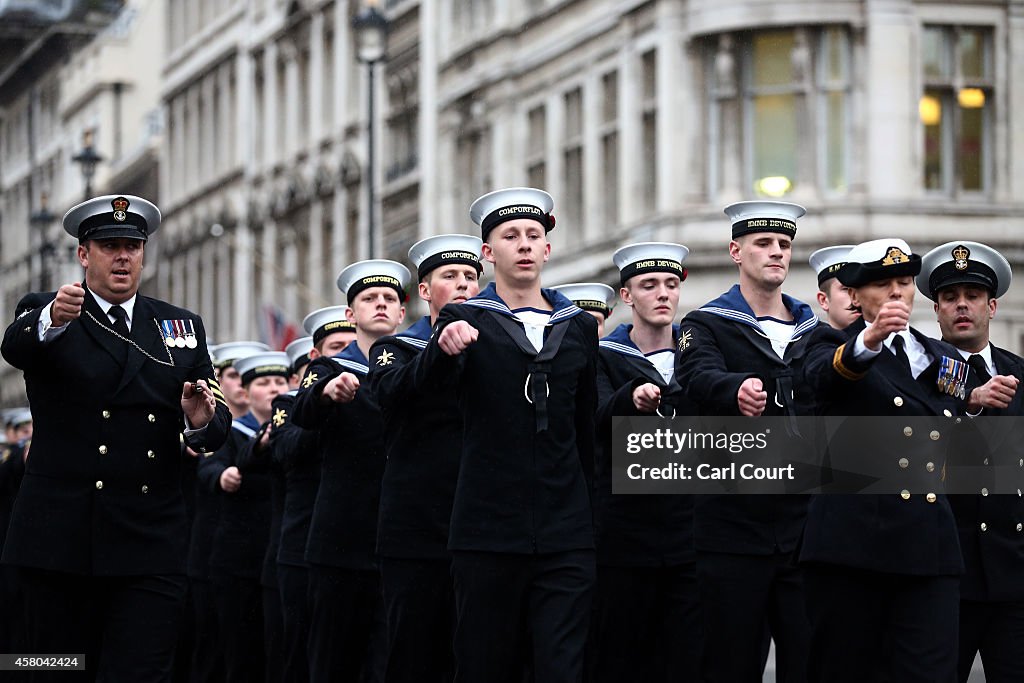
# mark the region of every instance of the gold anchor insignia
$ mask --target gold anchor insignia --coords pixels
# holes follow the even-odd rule
[[[381,366],[386,366],[391,364],[394,354],[385,349],[380,355],[377,359],[377,364]]]
[[[882,265],[886,266],[909,262],[909,256],[902,251],[899,247],[890,247],[887,251],[885,256],[882,260]]]
[[[272,418],[273,426],[276,427],[281,427],[285,422],[287,417],[287,413],[284,409],[278,408],[275,412]]]
[[[678,348],[680,352],[688,348],[692,339],[692,334],[691,330],[686,330],[681,333],[678,343]]]
[[[309,374],[303,379],[302,384],[303,388],[309,388],[313,383],[317,381],[318,377],[317,373],[314,372]]]

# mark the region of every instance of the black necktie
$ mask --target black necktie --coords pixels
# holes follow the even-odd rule
[[[991,375],[988,371],[984,358],[979,354],[971,354],[967,361],[970,366],[978,376],[981,382],[984,383],[991,379]]]
[[[126,338],[129,336],[129,331],[127,323],[127,312],[119,305],[114,305],[109,309],[108,314],[111,317],[115,319],[112,326],[114,330]]]
[[[892,350],[900,364],[912,375],[913,375],[909,359],[905,349],[905,341],[903,337],[897,334],[892,341]]]

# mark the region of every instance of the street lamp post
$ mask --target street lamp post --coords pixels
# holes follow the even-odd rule
[[[50,289],[51,281],[51,262],[54,256],[55,248],[50,238],[49,231],[49,226],[56,220],[57,216],[48,210],[48,193],[42,192],[40,199],[40,208],[29,216],[30,225],[40,233],[40,290]]]
[[[80,165],[85,185],[84,198],[83,202],[89,200],[92,195],[91,181],[95,173],[96,166],[99,162],[103,161],[103,157],[96,152],[92,143],[93,133],[92,129],[86,129],[83,134],[83,149],[72,157],[72,161]]]
[[[365,5],[360,13],[354,17],[352,25],[355,32],[357,45],[357,58],[367,66],[368,81],[367,166],[367,176],[366,180],[367,198],[368,254],[370,259],[375,257],[375,195],[374,191],[375,177],[375,117],[374,110],[375,88],[375,64],[384,60],[388,25],[386,18],[376,9],[376,3],[371,0]]]

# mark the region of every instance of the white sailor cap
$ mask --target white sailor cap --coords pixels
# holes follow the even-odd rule
[[[305,336],[297,339],[288,344],[284,351],[288,357],[293,371],[298,367],[309,362],[309,353],[313,346],[313,337],[309,336]]]
[[[797,229],[796,220],[806,214],[805,208],[793,203],[769,200],[757,200],[733,203],[723,210],[732,222],[732,239],[746,234],[770,232],[784,234],[793,240]]]
[[[409,249],[408,256],[417,269],[417,276],[420,281],[433,270],[442,265],[451,264],[459,264],[472,266],[477,270],[478,274],[482,272],[482,265],[480,259],[482,240],[476,236],[461,234],[442,234],[426,238],[416,243]]]
[[[209,349],[214,361],[214,367],[221,369],[235,365],[235,361],[245,357],[263,352],[270,351],[270,347],[265,343],[254,341],[238,341],[224,343],[213,346]]]
[[[957,284],[975,284],[983,286],[991,292],[992,297],[999,298],[1008,290],[1012,276],[1011,268],[1006,258],[996,250],[984,244],[971,241],[955,241],[943,244],[928,252],[922,259],[922,267],[917,279],[917,286],[929,299],[936,300],[938,292],[941,288]]]
[[[317,344],[327,336],[336,332],[355,332],[355,324],[349,321],[346,316],[347,306],[337,305],[319,309],[308,314],[301,323],[307,334],[311,335],[313,345]]]
[[[277,376],[288,378],[291,373],[291,363],[287,354],[283,352],[264,352],[247,356],[236,361],[235,368],[241,376],[242,385],[246,385],[258,377],[271,376]]]
[[[811,268],[816,272],[819,286],[828,279],[835,277],[839,269],[845,265],[848,253],[853,249],[855,245],[835,245],[816,250],[810,255],[808,262]]]
[[[893,278],[918,275],[921,269],[921,257],[911,252],[909,245],[904,240],[897,238],[882,238],[858,244],[847,255],[847,262],[837,273],[837,277],[844,286],[857,288],[875,281]]]
[[[636,275],[654,272],[665,272],[678,275],[681,281],[687,277],[687,270],[682,265],[689,253],[689,249],[685,246],[680,244],[663,242],[642,242],[621,247],[614,253],[612,258],[615,265],[620,270],[620,281],[623,286],[631,278]]]
[[[490,192],[476,199],[470,207],[470,219],[481,227],[482,237],[486,243],[490,230],[504,222],[517,219],[532,219],[541,224],[546,233],[555,228],[555,219],[552,213],[554,203],[551,195],[542,190],[524,187],[515,187]]]
[[[601,313],[606,320],[612,311],[616,296],[615,289],[603,283],[569,283],[552,288],[559,292],[583,310]]]
[[[26,407],[15,407],[4,412],[4,423],[6,427],[14,427],[31,422],[33,418],[30,408]]]
[[[71,208],[63,218],[64,230],[81,242],[91,239],[130,238],[144,241],[160,227],[161,213],[155,205],[147,200],[133,195],[104,195],[83,202]]]
[[[339,289],[351,303],[361,291],[371,287],[385,286],[393,288],[399,295],[401,300],[406,300],[405,289],[411,277],[409,270],[403,265],[395,261],[383,259],[372,259],[358,262],[351,265],[342,270],[337,279],[337,285]]]

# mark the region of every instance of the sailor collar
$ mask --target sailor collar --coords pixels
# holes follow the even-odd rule
[[[567,320],[584,311],[557,290],[542,288],[541,292],[544,297],[553,308],[548,325],[553,325]],[[518,318],[497,293],[495,284],[492,282],[476,296],[466,301],[463,305],[467,305],[494,311],[517,320]]]
[[[699,310],[746,325],[754,329],[763,336],[767,336],[758,321],[749,305],[742,295],[738,283],[728,291],[716,299],[702,306]],[[796,324],[790,341],[795,341],[804,333],[812,329],[818,324],[818,320],[810,306],[785,294],[782,294],[783,303],[793,317]]]

